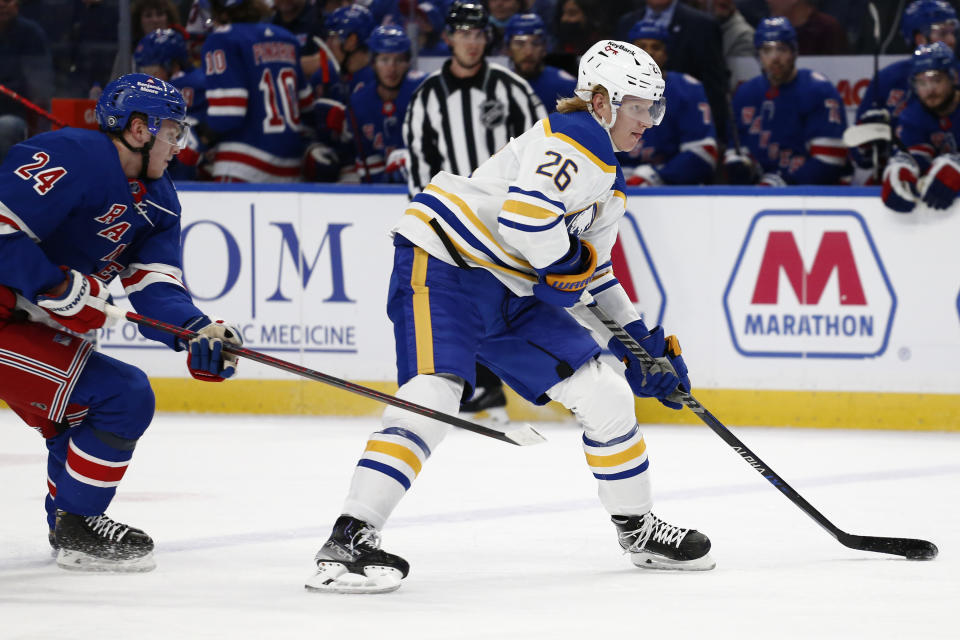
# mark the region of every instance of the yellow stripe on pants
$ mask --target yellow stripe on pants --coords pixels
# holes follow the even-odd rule
[[[432,328],[429,299],[429,289],[426,285],[427,267],[429,256],[424,250],[418,247],[414,247],[414,258],[411,277],[411,286],[414,292],[413,297],[414,327],[415,333],[417,360],[417,373],[422,374],[435,374],[432,338]]]

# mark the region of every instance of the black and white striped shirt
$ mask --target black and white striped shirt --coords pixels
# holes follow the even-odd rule
[[[454,77],[450,71],[451,60],[447,60],[441,69],[428,76],[411,97],[404,122],[403,137],[410,154],[409,169],[409,188],[411,197],[421,191],[441,169],[457,175],[467,175],[514,137],[519,136],[547,114],[537,95],[523,78],[500,65],[486,62],[475,76],[465,79]]]

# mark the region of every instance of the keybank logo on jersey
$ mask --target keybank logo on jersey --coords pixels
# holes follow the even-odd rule
[[[741,354],[753,357],[796,357],[857,358],[877,356],[885,352],[896,306],[896,297],[863,217],[853,211],[760,211],[752,221],[724,294],[724,306],[732,341]]]

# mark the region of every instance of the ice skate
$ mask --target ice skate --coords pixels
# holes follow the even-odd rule
[[[631,561],[638,567],[648,569],[704,571],[715,568],[715,561],[708,555],[711,545],[707,536],[695,530],[685,529],[671,525],[659,519],[651,511],[641,516],[615,516],[611,518],[618,532],[618,536],[621,547],[631,556]]]
[[[331,536],[315,556],[317,571],[305,584],[306,590],[323,592],[371,594],[391,592],[399,588],[402,579],[408,575],[409,565],[404,559],[381,550],[379,532],[372,526],[353,517],[342,515],[336,522]]]
[[[506,410],[506,398],[502,385],[493,387],[477,386],[470,398],[461,403],[460,412],[466,414],[481,414],[476,416],[482,422],[486,422],[492,425],[502,425],[509,422],[509,417]]]
[[[152,554],[154,543],[144,531],[114,521],[105,515],[83,516],[58,510],[53,541],[59,549],[56,556],[57,564],[64,569],[83,571],[128,572],[145,572],[156,568]]]

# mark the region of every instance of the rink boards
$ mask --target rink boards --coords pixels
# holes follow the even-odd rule
[[[874,188],[793,188],[777,190],[712,187],[631,191],[621,230],[622,255],[616,258],[617,273],[650,326],[659,322],[680,337],[697,398],[728,423],[923,429],[960,428],[960,267],[958,212],[921,211],[903,216],[884,209]],[[387,231],[407,206],[405,191],[392,187],[331,186],[317,187],[212,186],[182,185],[185,281],[202,309],[241,325],[247,346],[313,369],[388,391],[395,389],[392,329],[384,310],[393,249]],[[107,354],[142,365],[154,381],[160,409],[288,414],[363,414],[379,412],[377,403],[253,363],[242,364],[239,380],[216,386],[190,381],[180,356],[142,339],[131,324],[104,331],[100,346]],[[649,422],[698,422],[690,412],[671,412],[644,402],[637,414]],[[518,400],[509,403],[512,416],[525,419],[563,415],[555,408],[535,409]]]

